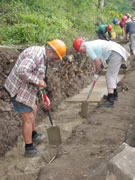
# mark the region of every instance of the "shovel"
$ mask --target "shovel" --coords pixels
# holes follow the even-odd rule
[[[45,90],[41,92],[44,100],[45,101],[47,105],[47,109],[48,115],[50,121],[51,127],[47,129],[48,138],[49,142],[49,144],[54,145],[60,145],[62,142],[60,132],[60,128],[58,126],[54,126],[51,115],[50,111],[50,107],[48,103],[47,94],[46,96]]]
[[[96,80],[94,80],[90,83],[92,83],[92,85],[88,93],[88,95],[85,101],[82,102],[81,107],[81,116],[85,118],[86,118],[88,114],[88,100],[90,96],[91,95],[96,83]],[[97,74],[100,75],[103,69],[103,67],[101,67],[101,69],[99,73]]]
[[[95,86],[96,82],[94,79],[92,82],[92,85],[88,93],[88,95],[85,101],[82,102],[81,107],[81,116],[85,118],[87,117],[88,113],[88,100]]]

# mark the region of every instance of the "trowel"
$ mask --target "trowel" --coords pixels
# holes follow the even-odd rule
[[[92,83],[92,85],[88,93],[88,95],[85,101],[82,102],[81,107],[81,116],[85,118],[87,117],[88,113],[88,100],[95,86],[96,82],[96,80],[93,80]]]
[[[42,93],[43,98],[47,105],[47,107],[46,111],[48,112],[48,116],[50,121],[51,127],[48,128],[47,131],[48,136],[49,144],[54,145],[60,145],[62,142],[60,133],[60,129],[59,127],[54,125],[52,119],[50,111],[50,108],[47,97],[45,90],[44,90],[40,93]]]

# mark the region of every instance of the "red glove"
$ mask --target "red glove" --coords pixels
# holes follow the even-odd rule
[[[49,110],[50,108],[50,101],[46,94],[43,94],[42,99],[43,97],[43,105],[44,109]]]

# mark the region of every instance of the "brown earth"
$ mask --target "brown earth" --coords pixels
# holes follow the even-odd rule
[[[62,145],[59,154],[60,157],[50,165],[46,167],[41,168],[39,175],[37,179],[40,180],[46,179],[50,179],[60,180],[58,179],[67,180],[105,180],[106,168],[107,161],[112,157],[122,143],[125,142],[126,134],[127,130],[132,127],[135,122],[135,115],[134,111],[135,105],[135,98],[134,94],[135,90],[135,71],[133,70],[127,72],[125,78],[120,84],[119,90],[120,89],[123,91],[119,93],[119,100],[115,103],[115,107],[110,109],[111,108],[96,108],[90,112],[88,117],[86,121],[82,124],[73,130],[72,135],[67,139],[66,143]]]
[[[101,180],[105,179],[106,167],[107,162],[114,154],[116,150],[125,140],[126,133],[129,127],[133,126],[135,117],[134,113],[135,103],[134,93],[135,89],[135,73],[134,67],[127,71],[124,80],[119,85],[119,99],[115,104],[115,108],[97,108],[91,104],[88,119],[83,119],[83,123],[77,126],[64,140],[62,145],[58,148],[51,148],[46,144],[45,156],[47,156],[47,150],[56,154],[55,160],[50,163],[41,161],[41,159],[35,160],[25,160],[22,155],[17,155],[14,153],[20,150],[18,145],[16,142],[17,138],[21,133],[21,119],[13,111],[12,107],[8,102],[6,93],[1,89],[0,94],[0,155],[2,156],[10,149],[11,149],[4,157],[0,159],[0,173],[3,180],[8,179],[13,180],[18,179],[22,180],[26,179],[35,180],[33,179],[41,180],[45,179],[50,180]],[[81,88],[85,87],[89,83],[91,75],[93,71],[93,65],[86,58],[76,54],[77,53],[71,51],[67,54],[73,54],[73,56],[69,55],[65,57],[64,63],[58,63],[60,66],[54,66],[50,65],[48,75],[48,93],[52,103],[53,114],[55,118],[59,117],[58,121],[61,121],[67,118],[69,120],[65,120],[72,122],[79,118],[79,113],[80,105],[62,105],[61,109],[55,109],[61,101],[68,97],[78,93]],[[13,49],[7,51],[2,49],[0,52],[0,63],[1,69],[0,74],[2,78],[1,83],[1,87],[2,87],[4,81],[15,61],[18,53],[16,54]],[[37,119],[39,119],[39,125],[43,127],[42,120],[45,116],[40,108],[40,110]],[[31,174],[25,172],[26,164],[30,166]],[[20,164],[16,164],[12,167],[13,162],[18,161],[19,158]],[[22,138],[18,142],[22,144]],[[11,148],[14,146],[13,151]],[[8,176],[9,171],[10,171],[10,175]],[[4,171],[5,175],[2,176]]]

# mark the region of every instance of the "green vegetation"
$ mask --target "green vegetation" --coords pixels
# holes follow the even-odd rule
[[[121,15],[127,12],[131,13],[133,16],[133,12],[130,1],[124,0],[105,0],[105,6],[102,11],[97,8],[98,0],[0,0],[0,44],[43,44],[52,39],[57,38],[64,40],[66,44],[71,45],[72,40],[76,37],[86,37],[89,39],[93,39],[96,38],[95,29],[98,24],[112,24],[112,20],[116,17],[116,18],[120,19]],[[117,33],[121,33],[121,29],[117,26],[117,27],[113,25],[113,30],[117,32]]]

